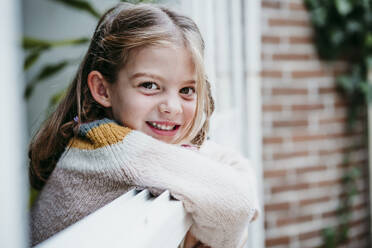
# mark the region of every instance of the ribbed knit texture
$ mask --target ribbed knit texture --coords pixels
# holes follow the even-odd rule
[[[62,155],[54,170],[39,196],[31,211],[31,222],[32,246],[42,241],[110,202],[134,187],[149,188],[152,193],[158,194],[167,188],[175,199],[182,201],[187,212],[191,213],[194,223],[190,230],[196,238],[205,244],[214,248],[235,248],[239,244],[245,227],[253,216],[257,206],[257,198],[255,184],[255,178],[247,160],[235,153],[208,142],[199,151],[195,151],[175,145],[167,144],[138,131],[123,127],[108,119],[101,120],[81,125],[78,137],[71,140],[66,150]]]

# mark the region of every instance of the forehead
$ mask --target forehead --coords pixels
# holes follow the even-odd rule
[[[190,50],[183,46],[174,45],[164,46],[157,45],[155,46],[149,46],[132,50],[129,55],[128,61],[127,62],[123,69],[129,76],[138,73],[158,74],[163,77],[170,79],[170,80],[179,77],[195,80],[196,77],[195,72],[195,65]]]

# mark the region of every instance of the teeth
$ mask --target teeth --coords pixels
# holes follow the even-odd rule
[[[158,129],[163,130],[169,131],[173,129],[175,126],[174,124],[173,126],[161,125],[153,122],[149,122],[150,125]]]

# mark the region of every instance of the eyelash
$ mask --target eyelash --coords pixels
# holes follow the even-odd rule
[[[154,90],[154,89],[146,87],[147,86],[151,85],[149,86],[155,85],[157,90],[158,89],[159,89],[158,85],[154,82],[144,82],[142,83],[138,86],[145,88],[147,90]]]
[[[139,85],[141,87],[145,89],[146,90],[152,91],[154,90],[158,90],[159,88],[159,86],[154,82],[148,81],[150,82],[144,82]],[[188,94],[183,94],[186,95],[188,97],[194,95],[196,92],[194,87],[185,87],[181,89],[180,92],[185,89],[191,89],[192,91],[191,95],[190,93]],[[155,85],[156,87],[156,89],[148,88],[148,86],[152,86]]]
[[[195,90],[195,88],[193,87],[185,87],[181,89],[180,92],[184,89],[191,89],[192,91],[192,93],[190,94],[186,94],[184,95],[190,96],[196,93]]]

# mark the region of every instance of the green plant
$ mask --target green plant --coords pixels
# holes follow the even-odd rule
[[[32,67],[45,52],[62,47],[75,46],[87,46],[90,40],[90,37],[79,37],[74,39],[56,40],[44,40],[33,37],[23,37],[23,49],[25,50],[26,56],[24,62],[24,70],[27,71]],[[37,85],[50,79],[57,74],[61,72],[70,65],[78,64],[80,59],[67,59],[61,58],[60,62],[54,63],[47,62],[45,65],[44,64],[34,78],[28,81],[25,89],[24,96],[27,100],[30,98],[34,90]],[[67,7],[75,9],[88,14],[92,16],[98,20],[101,15],[100,11],[94,8],[92,4],[88,1],[82,0],[48,0],[53,2],[65,5]],[[49,107],[54,107],[59,101],[63,95],[64,90],[55,93],[51,98],[49,102]],[[154,0],[118,0],[118,2],[128,2],[136,4],[146,2],[157,2]]]
[[[367,74],[369,69],[372,69],[372,0],[304,0],[306,6],[310,12],[310,16],[314,31],[314,41],[320,58],[328,61],[343,60],[347,61],[350,66],[350,71],[337,77],[336,82],[338,87],[348,102],[348,121],[346,125],[346,132],[352,132],[359,113],[368,103],[372,101],[372,87],[368,80]],[[349,225],[352,199],[357,192],[356,185],[356,178],[361,174],[358,168],[349,168],[349,158],[350,154],[346,153],[344,161],[344,173],[342,182],[345,195],[341,202],[337,212],[339,223],[338,229],[334,227],[324,228],[323,233],[324,243],[323,247],[336,247],[348,239]]]

